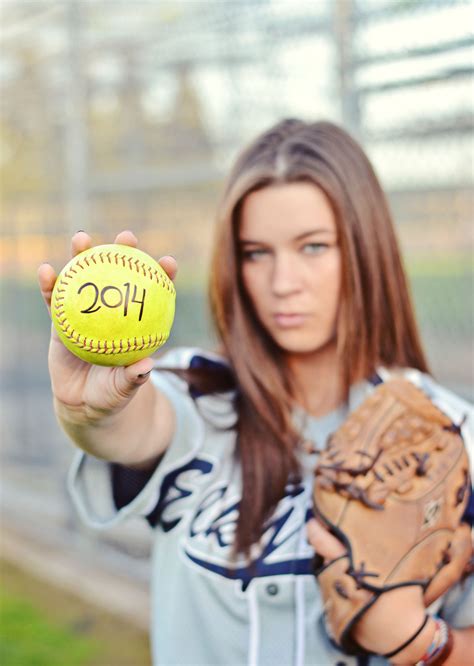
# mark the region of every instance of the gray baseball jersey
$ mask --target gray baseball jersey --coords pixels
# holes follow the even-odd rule
[[[153,516],[154,535],[151,638],[154,663],[163,666],[285,666],[357,664],[357,659],[339,652],[327,638],[322,617],[322,603],[316,580],[311,572],[314,553],[306,538],[305,524],[311,515],[311,500],[315,454],[300,452],[302,481],[287,486],[285,495],[264,527],[261,542],[252,552],[253,566],[249,568],[243,558],[230,559],[241,493],[241,472],[236,458],[235,417],[231,393],[191,398],[186,382],[169,372],[160,371],[159,366],[189,367],[197,364],[222,362],[217,356],[193,348],[172,350],[159,360],[152,376],[156,387],[168,396],[176,412],[177,424],[175,435],[162,460],[143,488],[123,508],[117,509],[112,497],[109,465],[78,453],[71,468],[69,488],[80,515],[90,525],[100,529],[116,525],[132,516]],[[348,404],[318,420],[297,411],[295,418],[303,436],[318,448],[324,446],[326,439],[374,387],[370,382],[362,382],[351,389]],[[433,401],[457,423],[468,413],[462,434],[472,451],[472,407],[417,371],[409,370],[406,375],[431,395]],[[472,624],[473,587],[471,582],[452,592],[442,610],[449,621],[459,627]],[[371,658],[370,665],[386,663],[382,658]],[[379,374],[384,380],[389,374],[381,368]]]

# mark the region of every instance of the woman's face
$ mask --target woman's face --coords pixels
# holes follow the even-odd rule
[[[315,185],[305,181],[268,187],[249,194],[243,202],[239,232],[239,244],[243,283],[261,323],[276,344],[289,354],[314,353],[330,344],[335,344],[337,319],[341,292],[341,255],[333,211],[325,194]]]

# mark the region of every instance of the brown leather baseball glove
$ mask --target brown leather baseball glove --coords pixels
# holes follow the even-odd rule
[[[394,588],[410,585],[422,586],[426,607],[460,579],[472,555],[471,531],[468,525],[460,522],[470,495],[469,463],[459,427],[437,408],[422,391],[405,379],[394,378],[378,387],[330,438],[315,470],[314,499],[315,516],[345,545],[347,554],[315,569],[325,606],[327,628],[333,640],[349,653],[364,652],[350,635],[355,624],[380,595]]]

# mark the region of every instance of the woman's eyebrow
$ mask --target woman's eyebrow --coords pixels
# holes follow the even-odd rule
[[[305,231],[293,238],[294,241],[298,241],[313,235],[320,234],[334,234],[336,230],[332,229],[323,227]],[[265,244],[266,241],[247,239],[245,238],[241,238],[237,240],[239,244]]]
[[[256,245],[260,245],[265,244],[265,241],[253,240],[249,239],[245,239],[241,238],[242,239],[238,239],[238,243],[242,245],[247,244]]]
[[[327,234],[325,233],[333,234],[337,231],[334,229],[329,228],[325,227],[321,227],[319,228],[313,229],[306,232],[304,232],[295,237],[294,240],[301,240],[307,237],[318,234]]]

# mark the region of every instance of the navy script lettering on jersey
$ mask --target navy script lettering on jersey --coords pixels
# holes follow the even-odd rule
[[[206,479],[213,469],[213,463],[203,458],[194,458],[185,465],[168,473],[163,480],[158,503],[148,519],[153,526],[159,525],[166,533],[174,529],[186,518],[184,552],[187,558],[196,565],[225,578],[241,581],[244,591],[253,578],[289,574],[306,575],[312,573],[312,557],[299,557],[294,548],[284,548],[292,539],[295,544],[302,529],[301,516],[298,520],[295,500],[305,492],[301,483],[289,484],[286,489],[286,495],[279,503],[273,515],[264,526],[261,543],[258,553],[251,563],[241,558],[229,564],[229,555],[237,522],[240,502],[227,486],[221,484],[203,492]],[[197,505],[189,500],[195,492],[202,492],[202,497]],[[304,523],[313,515],[309,508],[305,510]],[[208,554],[212,551],[212,559]]]

